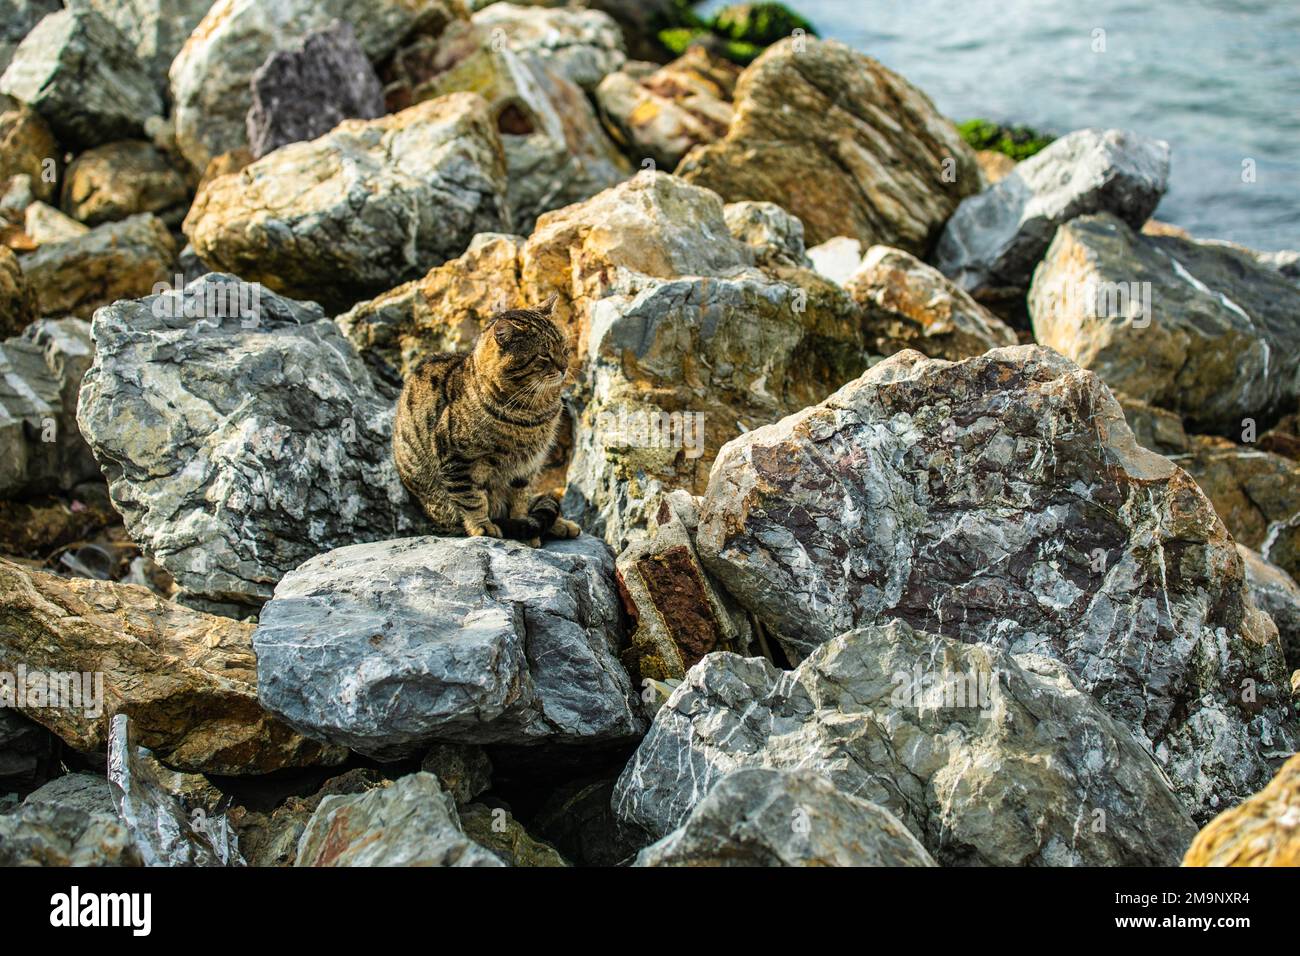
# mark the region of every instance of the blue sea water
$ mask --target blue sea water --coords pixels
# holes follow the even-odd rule
[[[1199,237],[1228,239],[1262,250],[1300,249],[1300,0],[874,0],[789,0],[789,5],[811,20],[821,36],[838,39],[875,57],[925,91],[945,114],[957,121],[977,117],[1041,127],[1058,134],[1086,126],[1127,128],[1168,141],[1173,149],[1170,187],[1155,216],[1184,227]],[[726,4],[719,0],[700,6],[705,13]],[[1242,172],[1253,168],[1253,183]]]

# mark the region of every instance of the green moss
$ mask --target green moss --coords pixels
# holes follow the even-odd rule
[[[971,119],[956,126],[963,139],[974,149],[991,150],[1003,153],[1016,161],[1020,161],[1036,154],[1054,141],[1055,137],[1026,126],[1005,126],[982,119]]]
[[[660,43],[673,56],[681,56],[692,43],[701,42],[712,51],[740,65],[748,65],[769,45],[791,35],[798,28],[808,35],[817,35],[811,23],[781,3],[738,4],[725,8],[707,20],[698,15],[687,0],[675,0],[670,21],[656,34]]]

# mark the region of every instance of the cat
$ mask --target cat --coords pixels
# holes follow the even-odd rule
[[[529,497],[528,487],[542,467],[553,444],[562,410],[562,392],[572,357],[566,337],[551,319],[555,296],[536,309],[508,310],[494,315],[483,328],[469,353],[438,353],[423,360],[407,378],[398,401],[393,431],[393,453],[399,477],[441,534],[520,538],[537,547],[543,534],[572,539],[580,533],[578,525],[560,516],[555,500],[545,495]]]

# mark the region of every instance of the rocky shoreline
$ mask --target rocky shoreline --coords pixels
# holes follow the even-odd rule
[[[0,72],[0,866],[1080,866],[1295,865],[1300,858],[1300,435],[1300,258],[1192,236],[1150,219],[1168,184],[1170,147],[1137,131],[1080,129],[1054,139],[973,122],[960,130],[906,79],[775,4],[742,5],[703,19],[683,3],[544,6],[435,0],[141,0],[5,0]],[[468,348],[491,314],[550,298],[577,357],[563,435],[535,490],[559,492],[582,537],[543,544],[435,536],[398,479],[389,448],[401,379],[427,354]]]

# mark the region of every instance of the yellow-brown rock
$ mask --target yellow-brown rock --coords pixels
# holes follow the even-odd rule
[[[1300,867],[1300,753],[1288,760],[1264,789],[1238,806],[1219,814],[1197,834],[1183,860],[1183,866],[1210,867]]]
[[[49,201],[54,198],[56,185],[54,176],[42,174],[47,171],[57,172],[59,148],[49,128],[40,115],[31,109],[21,108],[0,114],[0,193],[12,176],[23,175],[30,177],[32,193],[37,200]]]
[[[0,246],[0,339],[18,334],[38,316],[36,297],[22,270],[14,253],[4,246]]]
[[[182,217],[188,198],[185,180],[153,145],[144,141],[124,140],[91,149],[81,154],[68,166],[64,178],[60,203],[63,210],[77,220],[90,225],[119,220],[136,213],[154,213],[176,224]]]

